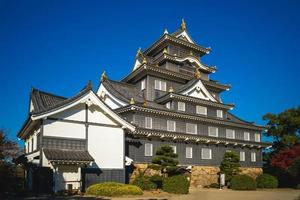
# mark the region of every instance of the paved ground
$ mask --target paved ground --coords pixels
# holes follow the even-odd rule
[[[111,199],[116,200],[295,200],[300,194],[300,190],[284,189],[268,190],[246,191],[221,190],[215,189],[192,189],[188,195],[178,195],[163,193],[154,193],[146,192],[143,196],[135,197],[108,198],[81,197],[56,197],[42,196],[38,197],[18,198],[16,199],[36,200],[38,199],[43,200],[107,200]]]

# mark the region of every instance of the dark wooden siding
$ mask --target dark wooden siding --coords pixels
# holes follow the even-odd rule
[[[202,165],[219,166],[223,158],[224,154],[226,150],[230,150],[238,153],[238,155],[240,151],[245,151],[245,162],[241,162],[241,165],[245,167],[262,167],[262,155],[261,150],[245,148],[236,147],[211,144],[200,144],[181,142],[175,142],[160,140],[142,139],[134,141],[130,140],[126,142],[126,155],[132,159],[136,162],[145,163],[150,163],[154,157],[156,149],[162,145],[175,145],[177,149],[178,158],[180,165]],[[201,159],[201,148],[208,148],[212,149],[212,159]],[[149,143],[153,144],[153,156],[144,156],[145,147],[145,143]],[[193,158],[186,158],[185,152],[187,147],[193,147]],[[251,162],[251,152],[256,152],[256,162]]]

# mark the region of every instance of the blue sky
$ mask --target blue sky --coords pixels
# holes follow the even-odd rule
[[[102,70],[106,70],[109,78],[118,80],[128,74],[132,68],[136,51],[140,46],[143,50],[160,37],[166,27],[170,33],[180,27],[181,17],[186,20],[188,31],[196,42],[201,45],[212,48],[212,53],[202,58],[204,63],[217,66],[219,71],[210,78],[225,83],[230,83],[232,87],[231,91],[223,93],[223,101],[229,103],[235,103],[236,107],[233,112],[242,118],[261,124],[265,124],[261,117],[268,112],[277,113],[288,108],[298,106],[300,102],[299,82],[300,62],[299,55],[300,37],[300,1],[263,1],[259,0],[243,1],[178,1],[174,0],[168,1],[81,1],[77,0],[25,1],[0,0],[0,95],[0,127],[6,128],[10,131],[9,136],[14,139],[17,132],[27,116],[29,95],[31,86],[53,93],[69,97],[76,93],[91,79],[97,87]]]

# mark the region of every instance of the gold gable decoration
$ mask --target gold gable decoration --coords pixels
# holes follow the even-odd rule
[[[201,73],[197,67],[194,74],[194,75],[196,79],[200,79],[201,77]]]
[[[135,102],[134,98],[131,98],[130,101],[130,105],[134,105],[135,103]]]
[[[181,28],[182,30],[186,30],[186,23],[184,19],[182,19]]]
[[[101,76],[101,82],[103,82],[107,79],[106,72],[104,70]]]

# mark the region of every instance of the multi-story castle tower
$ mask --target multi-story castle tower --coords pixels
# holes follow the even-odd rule
[[[261,131],[265,128],[243,120],[230,113],[234,105],[222,102],[220,93],[230,89],[229,85],[221,84],[210,79],[210,75],[216,71],[216,67],[212,67],[202,63],[201,57],[210,53],[210,48],[205,48],[196,44],[187,31],[185,22],[183,20],[180,29],[170,35],[166,30],[162,36],[143,52],[140,48],[137,53],[132,71],[121,81],[109,80],[104,72],[100,84],[95,93],[90,83],[74,97],[67,98],[35,89],[31,90],[28,116],[17,136],[25,141],[25,156],[30,167],[26,170],[27,180],[27,187],[35,191],[46,192],[70,189],[84,190],[88,186],[96,182],[111,181],[127,182],[131,175],[131,169],[144,167],[151,162],[157,148],[165,144],[170,145],[178,155],[179,165],[190,170],[192,185],[206,185],[217,181],[218,168],[226,151],[236,151],[240,156],[240,161],[244,172],[254,176],[261,172],[262,160],[262,149],[270,144],[261,142]]]

